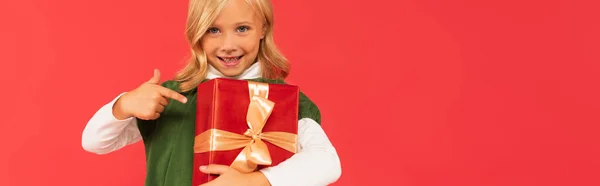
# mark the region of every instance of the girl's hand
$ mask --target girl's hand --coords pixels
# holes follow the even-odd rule
[[[170,98],[178,101],[182,103],[186,103],[188,98],[174,91],[159,85],[160,77],[160,73],[156,68],[154,71],[154,75],[149,81],[144,83],[134,90],[126,93],[117,100],[113,107],[113,115],[120,120],[131,117],[135,117],[146,120],[152,120],[158,118],[164,110],[164,108],[169,102],[167,98]]]
[[[222,165],[210,165],[206,166],[201,166],[200,171],[207,174],[216,174],[221,175],[213,180],[200,186],[231,186],[233,185],[238,186],[270,186],[270,184],[266,177],[259,171],[250,173],[241,173],[234,169],[228,166]]]

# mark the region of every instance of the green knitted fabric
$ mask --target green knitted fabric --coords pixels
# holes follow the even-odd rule
[[[155,120],[144,120],[138,119],[138,127],[141,133],[145,147],[146,159],[146,177],[145,186],[191,186],[193,165],[193,150],[195,130],[196,110],[196,89],[181,94],[188,98],[186,105],[171,99],[159,118]],[[299,119],[306,118],[310,118],[321,124],[321,119],[320,112],[317,106],[305,95],[301,92],[299,98]],[[275,84],[285,84],[285,81],[259,78],[260,79],[250,79],[249,81],[261,82]],[[174,81],[166,81],[161,85],[177,92],[179,83]]]

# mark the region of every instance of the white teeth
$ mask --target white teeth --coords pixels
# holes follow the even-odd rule
[[[224,62],[231,63],[236,62],[238,59],[238,57],[233,57],[231,58],[222,58]]]

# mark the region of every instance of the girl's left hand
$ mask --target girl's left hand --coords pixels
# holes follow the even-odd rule
[[[229,186],[233,185],[240,186],[270,186],[269,182],[263,174],[259,171],[250,173],[241,173],[234,169],[228,166],[211,164],[207,166],[201,166],[200,171],[207,174],[216,174],[221,175],[213,180],[207,183],[200,185],[203,186]]]

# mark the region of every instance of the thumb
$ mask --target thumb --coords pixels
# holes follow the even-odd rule
[[[151,84],[156,84],[160,83],[160,71],[158,69],[154,69],[154,74],[152,78],[147,82]]]
[[[200,171],[207,174],[223,174],[230,170],[230,167],[228,166],[222,165],[210,164],[212,165],[204,166],[200,166]]]

